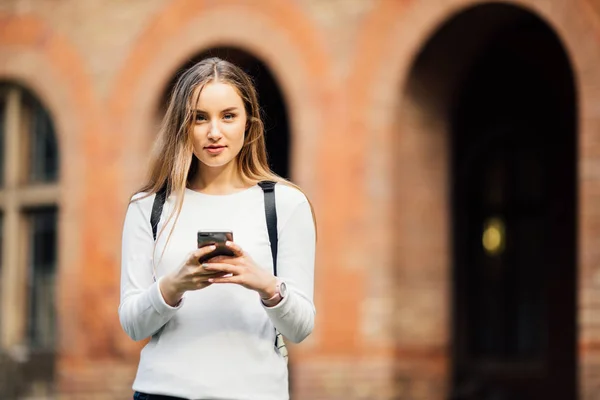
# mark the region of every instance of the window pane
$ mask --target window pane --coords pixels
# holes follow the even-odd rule
[[[34,210],[28,213],[28,217],[30,229],[29,276],[29,296],[30,308],[28,324],[28,332],[30,348],[36,350],[50,350],[54,348],[56,315],[55,306],[56,251],[57,239],[57,212],[55,208]]]
[[[57,146],[54,129],[49,115],[45,109],[36,101],[32,101],[31,128],[30,155],[31,153],[30,162],[31,164],[29,169],[30,173],[29,180],[34,183],[41,182],[52,182],[57,180],[58,174],[58,155]]]
[[[4,153],[5,131],[5,123],[6,107],[6,103],[4,95],[4,92],[0,91],[0,186],[4,186]]]
[[[0,212],[0,310],[3,310],[2,303],[3,295],[2,291],[3,285],[3,265],[2,261],[4,244],[3,241],[3,230],[4,220],[3,218],[4,214]],[[2,313],[0,313],[0,332],[4,331],[3,330],[3,326]]]

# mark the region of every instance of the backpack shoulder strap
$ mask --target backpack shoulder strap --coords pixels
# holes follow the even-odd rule
[[[153,203],[150,220],[153,236],[154,241],[156,241],[157,235],[157,230],[158,224],[160,220],[164,204],[166,200],[166,185],[157,192]]]
[[[257,184],[262,188],[264,195],[264,203],[267,226],[271,247],[273,262],[274,275],[277,276],[277,256],[278,244],[277,221],[277,216],[275,194],[275,187],[276,183],[272,181],[262,181]]]
[[[277,217],[275,193],[276,182],[270,181],[262,181],[257,184],[262,188],[264,195],[264,203],[267,226],[271,246],[271,250],[273,261],[273,268],[274,276],[277,276],[277,256],[278,244],[277,221]],[[275,346],[287,364],[288,360],[288,351],[281,333],[275,327]]]

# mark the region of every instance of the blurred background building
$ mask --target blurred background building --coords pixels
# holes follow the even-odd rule
[[[319,233],[316,284],[317,324],[313,336],[292,349],[290,370],[293,399],[540,400],[600,399],[600,0],[514,0],[499,2],[455,0],[1,0],[0,5],[0,340],[0,398],[128,399],[142,343],[133,343],[121,330],[118,317],[121,226],[128,200],[142,181],[148,155],[170,86],[182,67],[210,54],[236,62],[254,76],[266,116],[268,148],[274,170],[301,185],[316,205]]]

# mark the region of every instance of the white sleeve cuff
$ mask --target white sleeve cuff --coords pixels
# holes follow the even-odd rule
[[[261,303],[269,315],[280,318],[287,314],[290,310],[293,302],[290,301],[290,297],[293,295],[292,291],[288,291],[287,295],[281,301],[275,305],[270,307],[266,305],[261,301]]]
[[[150,290],[150,300],[152,305],[159,315],[170,315],[174,314],[177,310],[181,308],[183,304],[185,295],[181,299],[175,307],[168,305],[164,299],[160,289],[160,281],[162,280],[162,276],[158,281],[154,283]]]

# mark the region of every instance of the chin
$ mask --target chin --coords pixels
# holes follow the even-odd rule
[[[201,164],[207,167],[214,168],[218,168],[226,166],[233,161],[231,160],[221,160],[217,157],[214,158],[201,160],[200,159]]]

